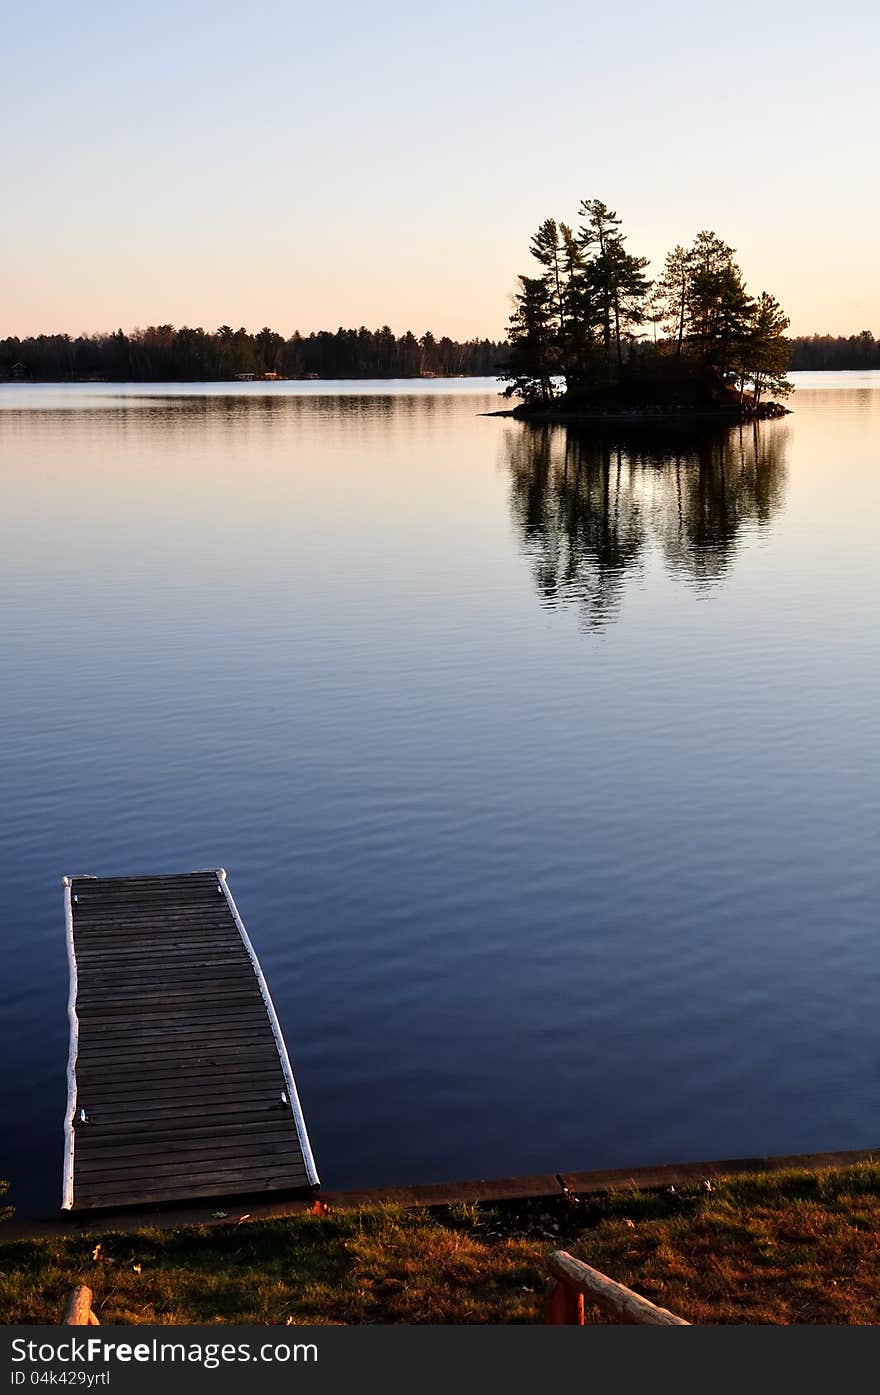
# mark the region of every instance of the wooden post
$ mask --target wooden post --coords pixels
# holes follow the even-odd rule
[[[545,1299],[545,1325],[584,1325],[584,1295],[562,1280],[556,1280],[548,1289]]]
[[[84,1285],[79,1285],[72,1289],[69,1296],[63,1321],[63,1325],[100,1325],[91,1307],[93,1295],[91,1289]]]

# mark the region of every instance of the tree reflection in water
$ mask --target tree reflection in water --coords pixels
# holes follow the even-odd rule
[[[780,505],[783,495],[788,427],[782,421],[727,428],[631,429],[628,434],[579,431],[571,427],[517,425],[506,430],[504,452],[511,473],[513,509],[543,605],[578,605],[588,628],[600,628],[615,616],[628,577],[638,572],[647,553],[657,549],[671,571],[684,574],[692,583],[710,586],[724,577],[744,527],[766,525]]]

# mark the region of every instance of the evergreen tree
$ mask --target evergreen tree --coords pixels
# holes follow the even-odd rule
[[[741,272],[733,259],[733,250],[712,232],[704,229],[697,237],[689,254],[689,282],[687,296],[687,326],[689,338],[699,357],[706,363],[724,372],[731,344],[746,325],[749,306]]]
[[[587,383],[595,370],[598,306],[587,257],[579,240],[568,225],[560,223],[561,254],[566,312],[563,353],[564,369],[568,387],[576,389]]]
[[[554,311],[552,295],[545,278],[519,276],[520,288],[514,299],[514,309],[509,322],[510,358],[503,376],[509,384],[505,391],[508,396],[516,394],[530,400],[538,400],[547,406],[554,398],[554,377],[559,368],[558,353],[558,321]]]
[[[612,273],[614,334],[618,367],[623,364],[622,341],[625,334],[634,339],[634,331],[644,323],[646,301],[652,285],[643,273],[649,263],[647,258],[636,257],[624,252],[623,239],[612,243],[609,252],[609,267]]]
[[[754,406],[758,406],[764,393],[770,392],[777,396],[787,396],[793,389],[785,375],[792,353],[786,335],[789,322],[775,297],[763,291],[753,306],[748,329],[736,349],[735,369],[739,378],[741,399],[747,382],[752,381]]]
[[[623,239],[620,233],[621,219],[599,199],[583,200],[578,213],[584,221],[579,229],[579,243],[589,259],[591,280],[601,317],[602,337],[606,354],[610,354],[612,345],[612,329],[615,288],[615,244]]]
[[[439,373],[439,353],[436,339],[431,332],[427,331],[421,338],[419,342],[421,353],[419,371],[423,373]]]
[[[565,344],[567,332],[567,309],[564,285],[563,266],[564,249],[561,243],[559,229],[554,219],[547,219],[540,227],[530,243],[530,251],[533,256],[545,270],[544,280],[552,301],[556,318],[558,337],[561,349]]]
[[[596,298],[600,307],[603,342],[607,355],[613,351],[619,368],[623,363],[623,338],[643,321],[644,302],[651,285],[643,274],[649,260],[631,255],[625,249],[625,236],[621,230],[621,218],[599,199],[582,201],[580,213],[585,220],[580,230],[579,241],[589,260],[590,274]]]
[[[688,308],[690,283],[690,253],[679,243],[666,257],[663,273],[656,285],[663,311],[663,317],[669,336],[674,339],[678,356],[682,352]]]
[[[285,343],[283,336],[265,325],[254,338],[254,347],[263,371],[268,372],[278,372],[281,359],[281,353]]]

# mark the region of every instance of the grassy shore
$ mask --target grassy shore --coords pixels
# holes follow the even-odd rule
[[[230,1224],[0,1244],[0,1322],[58,1323],[69,1290],[78,1281],[90,1285],[101,1324],[164,1323],[530,1323],[540,1321],[547,1254],[563,1247],[694,1323],[875,1323],[880,1321],[880,1165],[868,1163],[839,1169],[749,1175],[658,1192],[619,1191],[604,1198],[564,1196],[518,1203],[412,1210],[377,1208],[254,1222],[230,1216]]]

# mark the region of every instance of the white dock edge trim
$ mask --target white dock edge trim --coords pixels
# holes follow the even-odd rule
[[[67,1106],[64,1129],[64,1144],[62,1198],[62,1210],[71,1210],[73,1205],[74,1140],[74,1120],[77,1100],[76,1067],[78,1048],[78,1018],[76,1007],[78,978],[73,929],[71,877],[63,877],[67,951],[69,971],[68,1013],[69,1027],[69,1048],[67,1070]]]
[[[308,1178],[312,1185],[319,1185],[319,1179],[295,1082],[286,1046],[271,996],[261,967],[228,885],[225,868],[218,868],[215,873],[252,964],[269,1019],[279,1057]]]

